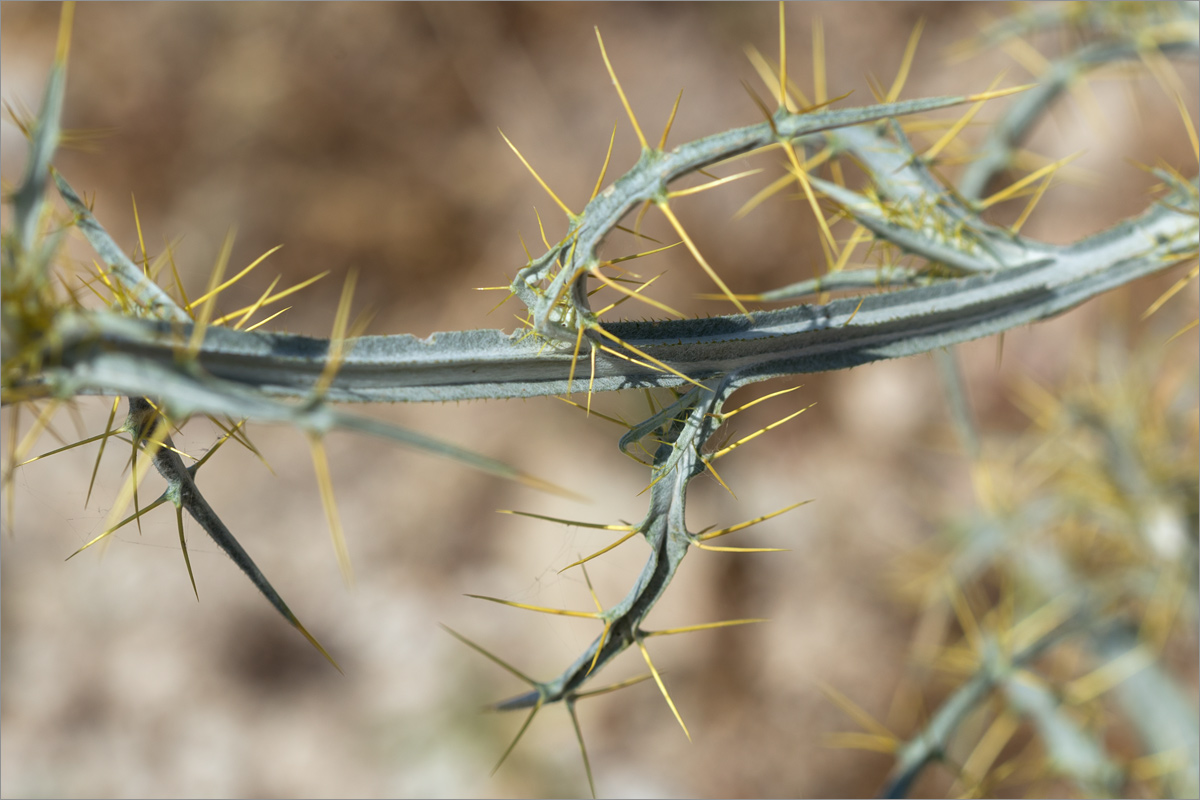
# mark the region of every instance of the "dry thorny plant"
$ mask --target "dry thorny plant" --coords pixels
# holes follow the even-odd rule
[[[576,521],[516,510],[507,513],[615,534],[612,543],[561,568],[578,569],[591,592],[586,563],[637,537],[650,548],[646,564],[623,599],[607,607],[593,590],[594,610],[561,609],[471,594],[518,609],[595,620],[597,637],[557,678],[537,680],[453,629],[448,632],[530,686],[495,708],[527,711],[497,770],[544,706],[561,701],[571,717],[592,794],[595,788],[576,703],[651,680],[687,737],[689,728],[649,650],[655,637],[761,622],[737,618],[655,630],[642,627],[691,549],[737,553],[780,550],[724,544],[726,537],[805,505],[803,500],[728,527],[689,531],[685,519],[688,486],[701,475],[728,489],[716,462],[801,414],[807,406],[736,439],[728,422],[744,410],[799,387],[770,392],[730,409],[725,403],[746,385],[921,353],[934,353],[971,471],[978,509],[944,552],[911,569],[902,589],[922,608],[911,674],[897,696],[911,732],[902,737],[829,686],[825,692],[865,729],[833,737],[832,744],[886,752],[896,757],[884,793],[904,795],[927,765],[940,761],[952,769],[955,793],[983,794],[1067,780],[1078,792],[1196,794],[1197,735],[1194,717],[1160,655],[1196,615],[1195,393],[1131,365],[1099,379],[1086,376],[1062,396],[1028,381],[1019,400],[1042,435],[1000,456],[981,446],[950,347],[1065,312],[1099,293],[1183,263],[1192,269],[1145,312],[1151,315],[1196,278],[1197,184],[1166,163],[1147,168],[1160,195],[1140,216],[1068,245],[1047,245],[1020,232],[1074,157],[1040,158],[1019,147],[1036,121],[1064,91],[1086,94],[1086,73],[1114,63],[1142,64],[1174,100],[1198,160],[1197,135],[1169,55],[1195,56],[1198,38],[1194,5],[1040,7],[994,25],[964,49],[1004,45],[1033,66],[1034,84],[952,97],[900,101],[921,35],[916,27],[891,86],[872,83],[873,106],[839,109],[824,84],[822,29],[814,27],[812,96],[790,78],[782,4],[778,60],[748,51],[769,96],[745,86],[765,121],[668,148],[678,97],[658,140],[647,138],[597,30],[599,53],[642,151],[636,165],[605,185],[617,126],[585,207],[573,211],[506,136],[504,140],[567,218],[555,241],[539,216],[542,246],[500,291],[523,306],[520,330],[364,337],[366,317],[351,318],[355,277],[346,280],[328,340],[262,332],[283,302],[322,276],[281,289],[277,278],[252,305],[219,312],[221,294],[260,266],[274,249],[227,278],[234,239],[227,237],[202,295],[189,298],[170,247],[152,259],[140,231],[132,259],[106,233],[87,202],[50,164],[55,147],[71,137],[59,129],[72,10],[67,4],[46,98],[39,116],[9,109],[32,145],[26,175],[12,192],[4,241],[4,404],[10,407],[5,483],[10,511],[13,469],[82,445],[98,444],[92,483],[110,439],[125,444],[129,474],[100,533],[75,553],[91,548],[159,506],[173,506],[183,561],[198,599],[183,524],[185,511],[240,568],[277,611],[340,671],[333,657],[302,624],[197,487],[197,473],[230,440],[260,456],[245,422],[289,423],[306,434],[337,559],[348,582],[352,574],[323,439],[333,429],[394,440],[548,492],[573,493],[493,458],[338,407],[349,402],[418,402],[553,395],[624,430],[619,449],[649,472],[647,515],[637,522]],[[686,198],[755,177],[762,168],[722,174],[740,159],[765,155],[781,162],[783,173],[747,199],[739,216],[788,192],[814,220],[825,261],[817,277],[761,294],[739,294],[707,259],[675,211]],[[681,314],[632,263],[677,246],[691,253],[697,276],[733,314],[702,318]],[[104,432],[29,457],[58,412],[85,395],[113,396]],[[646,243],[642,220],[653,210],[678,237],[612,258],[599,252],[614,231]],[[594,395],[618,389],[644,392],[651,416],[631,422],[593,408]],[[202,457],[177,449],[173,437],[192,417],[206,417],[223,432]],[[1109,697],[1142,744],[1132,760],[1106,745]],[[593,679],[628,648],[638,651],[648,672],[593,689]],[[77,271],[59,253],[70,231],[82,233],[101,260]],[[966,131],[986,102],[1010,96],[1008,110],[978,143]],[[1060,29],[1070,44],[1051,61],[1024,40],[1044,29]],[[990,222],[989,208],[1028,197],[1011,224]],[[968,109],[954,121],[926,123],[911,115],[958,105]],[[936,706],[922,711],[922,687],[951,679]],[[153,468],[167,487],[148,503],[140,486]],[[998,176],[1014,167],[1027,174],[986,195]],[[51,179],[67,210],[43,197]],[[651,319],[621,320],[636,302]],[[20,409],[33,409],[34,421],[21,433]]]

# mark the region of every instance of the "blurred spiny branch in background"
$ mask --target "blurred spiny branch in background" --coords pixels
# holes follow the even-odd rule
[[[753,402],[727,410],[730,397],[749,384],[934,352],[974,485],[978,509],[901,589],[924,610],[909,681],[897,695],[897,720],[879,724],[831,686],[828,693],[868,730],[834,743],[892,753],[897,759],[884,793],[905,795],[928,765],[941,761],[952,771],[956,793],[988,794],[1067,781],[1076,793],[1196,795],[1200,747],[1195,710],[1162,656],[1196,620],[1196,397],[1194,369],[1186,379],[1159,368],[1153,351],[1126,363],[1102,348],[1106,373],[1087,375],[1062,397],[1029,381],[1017,398],[1038,431],[1003,454],[973,420],[952,348],[956,345],[1058,315],[1099,294],[1178,265],[1194,265],[1177,288],[1196,282],[1198,183],[1166,163],[1147,167],[1160,184],[1142,214],[1070,244],[1045,243],[1020,234],[1031,213],[1050,213],[1046,193],[1071,156],[1026,169],[1022,141],[1061,94],[1084,90],[1087,71],[1118,62],[1140,62],[1173,99],[1198,161],[1196,129],[1169,58],[1195,58],[1200,41],[1195,4],[1042,7],[994,25],[971,46],[1018,46],[1039,77],[1034,84],[938,98],[900,100],[921,33],[914,31],[893,84],[873,86],[875,105],[836,109],[818,69],[810,98],[790,76],[782,5],[778,61],[750,53],[768,96],[746,86],[764,121],[667,148],[678,101],[660,138],[647,137],[597,29],[598,50],[642,150],[634,166],[606,186],[611,147],[589,199],[577,212],[555,193],[513,141],[505,140],[567,218],[555,242],[539,217],[545,253],[530,258],[504,291],[525,308],[522,329],[460,331],[429,336],[361,336],[366,322],[351,319],[354,276],[346,281],[330,338],[258,331],[278,302],[308,284],[268,289],[254,304],[219,316],[216,299],[271,253],[227,279],[233,236],[226,240],[203,295],[189,299],[171,255],[125,254],[51,161],[59,143],[73,6],[65,6],[56,58],[39,116],[13,113],[31,145],[26,174],[10,198],[3,244],[3,403],[11,408],[4,483],[11,509],[12,477],[62,406],[86,394],[128,399],[127,420],[115,429],[116,400],[104,432],[77,443],[104,443],[115,436],[129,448],[130,474],[94,544],[170,501],[190,576],[182,513],[186,510],[287,621],[337,666],[289,608],[197,487],[198,469],[230,438],[256,453],[244,423],[287,423],[306,434],[337,558],[348,583],[353,578],[322,438],[337,429],[388,439],[548,491],[571,491],[425,433],[342,410],[339,404],[560,396],[591,414],[595,393],[643,389],[652,415],[624,425],[619,449],[648,469],[646,515],[637,523],[557,521],[614,531],[617,540],[567,570],[640,536],[650,553],[624,598],[606,607],[594,591],[595,610],[560,609],[479,596],[518,608],[596,620],[601,631],[556,678],[536,680],[460,634],[451,633],[531,686],[495,708],[528,711],[499,768],[543,706],[562,701],[570,714],[593,795],[596,787],[575,708],[578,700],[652,679],[684,733],[691,735],[646,642],[660,636],[762,621],[736,618],[659,631],[642,627],[692,549],[753,552],[776,549],[711,543],[804,504],[797,502],[726,529],[691,531],[686,524],[688,488],[702,474],[728,488],[715,462],[805,411],[804,407],[736,440],[725,423]],[[825,262],[817,278],[754,295],[738,294],[701,250],[676,211],[690,196],[751,178],[762,170],[725,173],[742,157],[776,157],[783,173],[746,201],[742,214],[788,191],[815,223]],[[686,317],[628,262],[677,246],[691,254],[700,285],[731,308],[725,317]],[[176,449],[171,433],[203,415],[224,434],[202,459]],[[648,675],[594,689],[593,680],[630,647],[646,662]],[[62,239],[74,228],[104,264],[75,275],[61,258]],[[927,147],[913,144],[931,132],[914,114],[962,106],[966,111]],[[1009,104],[981,142],[970,142],[964,131],[987,101]],[[1024,35],[1059,29],[1071,46],[1051,59],[1024,44]],[[650,243],[641,231],[645,214],[659,213],[679,239]],[[610,234],[646,244],[626,257],[600,254]],[[994,222],[989,208],[1028,196],[1014,223]],[[152,465],[167,487],[147,505],[138,492]],[[1140,743],[1133,753],[1109,747],[1118,726]],[[946,693],[933,707],[923,703],[927,683]],[[650,320],[620,320],[633,302]],[[35,419],[22,436],[18,411],[24,407]],[[946,176],[962,159],[970,162],[956,182]],[[818,26],[812,47],[819,63],[824,38]],[[996,188],[1010,169],[1024,175]]]

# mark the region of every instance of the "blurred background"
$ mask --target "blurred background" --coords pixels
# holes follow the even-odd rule
[[[479,710],[525,687],[443,632],[443,622],[539,679],[557,675],[599,632],[592,621],[540,616],[463,597],[469,592],[552,607],[592,608],[581,574],[557,570],[617,537],[498,513],[505,508],[609,524],[643,517],[647,472],[616,451],[620,429],[551,398],[463,405],[361,409],[484,452],[591,498],[581,505],[382,443],[334,434],[326,443],[357,580],[347,589],[337,569],[304,436],[287,429],[250,430],[267,463],[229,446],[200,473],[198,485],[302,621],[344,667],[340,676],[288,626],[198,528],[186,526],[200,602],[191,593],[171,512],[160,508],[99,551],[62,559],[102,531],[129,453],[110,446],[85,509],[95,444],[17,470],[3,529],[0,791],[4,796],[575,796],[588,788],[567,713],[546,708],[499,772],[488,775],[522,720]],[[747,45],[778,55],[777,6],[764,4],[86,3],[76,9],[64,125],[89,132],[88,148],[62,151],[55,163],[130,254],[138,243],[131,196],[152,258],[170,245],[190,297],[201,293],[226,233],[237,229],[231,269],[280,244],[284,248],[220,299],[223,311],[253,303],[277,274],[285,287],[328,269],[270,328],[328,336],[345,275],[358,270],[355,308],[373,311],[368,334],[517,326],[518,304],[476,287],[503,286],[541,245],[535,206],[552,241],[566,229],[562,215],[500,138],[499,127],[574,211],[586,203],[617,122],[609,183],[636,160],[637,144],[597,51],[596,26],[649,139],[657,137],[681,88],[671,144],[762,119],[741,81],[768,98],[744,52]],[[921,610],[898,587],[937,549],[946,523],[974,508],[972,487],[933,359],[922,357],[798,380],[804,387],[739,417],[739,435],[815,402],[808,412],[721,463],[736,500],[708,478],[695,481],[689,527],[725,526],[810,497],[816,502],[748,531],[730,544],[788,547],[788,553],[746,555],[694,552],[649,622],[659,629],[739,617],[770,617],[763,625],[653,640],[652,653],[694,738],[688,743],[652,682],[580,703],[580,719],[601,796],[874,796],[892,763],[888,755],[829,747],[828,734],[860,728],[821,689],[829,685],[906,737],[915,727],[890,717]],[[1196,282],[1144,323],[1140,314],[1183,273],[1178,269],[1026,330],[967,345],[957,352],[985,441],[1020,442],[1031,424],[1012,397],[1024,377],[1051,389],[1090,374],[1099,352],[1115,352],[1173,387],[1195,382],[1196,332],[1162,343],[1197,315]],[[1153,179],[1135,165],[1164,161],[1191,177],[1196,162],[1174,103],[1145,75],[1092,80],[1095,113],[1066,97],[1038,127],[1027,146],[1051,160],[1083,150],[1072,180],[1054,184],[1022,232],[1045,241],[1069,243],[1145,209]],[[813,85],[813,21],[823,22],[829,95],[855,91],[842,105],[869,104],[868,74],[890,86],[914,24],[927,22],[903,98],[982,91],[1004,69],[1008,86],[1031,80],[1017,61],[999,50],[948,66],[946,51],[1009,9],[992,3],[813,3],[788,7],[789,73],[805,91]],[[682,218],[704,255],[737,293],[760,292],[815,275],[822,262],[811,213],[794,197],[778,197],[738,221],[732,216],[776,171],[680,204]],[[2,3],[2,96],[15,107],[37,110],[54,47],[57,4]],[[634,266],[644,276],[666,270],[658,297],[690,313],[727,313],[727,306],[695,297],[714,290],[681,247]],[[638,539],[588,565],[598,596],[608,606],[626,594],[646,555]],[[112,402],[96,399],[55,420],[64,442],[102,431]],[[1196,703],[1195,634],[1175,641],[1166,657]],[[6,186],[20,178],[26,142],[6,119],[1,148]],[[646,411],[644,397],[597,397],[597,409],[633,420]],[[203,452],[218,436],[201,420],[176,443]],[[954,774],[932,768],[915,793],[949,792]],[[645,671],[628,652],[597,685]],[[646,232],[673,241],[661,219],[647,215]],[[994,220],[1015,220],[1021,201],[996,208]],[[1181,68],[1195,119],[1196,74]],[[614,255],[647,248],[613,238]],[[77,240],[69,251],[87,265],[91,253]],[[140,497],[159,493],[151,475]],[[45,434],[34,453],[57,445]]]

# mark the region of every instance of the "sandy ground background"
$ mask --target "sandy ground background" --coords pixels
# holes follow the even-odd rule
[[[521,691],[523,686],[440,630],[445,622],[537,677],[555,675],[597,635],[595,623],[526,614],[462,597],[466,591],[555,607],[591,608],[581,575],[557,569],[611,540],[605,534],[495,514],[505,508],[605,522],[642,517],[646,472],[616,452],[618,429],[551,399],[363,410],[446,437],[590,496],[590,505],[556,499],[419,454],[338,434],[327,445],[358,580],[347,590],[337,570],[304,438],[289,430],[257,428],[252,435],[274,471],[232,446],[201,473],[200,487],[309,629],[336,655],[347,674],[339,676],[284,623],[198,529],[188,528],[200,603],[191,594],[171,513],[162,509],[97,553],[62,559],[99,532],[122,479],[123,452],[108,451],[89,507],[83,507],[95,446],[19,470],[3,534],[1,792],[3,796],[576,796],[588,790],[569,720],[562,708],[548,708],[495,777],[488,774],[521,720],[478,712],[482,705]],[[233,266],[283,244],[263,269],[222,298],[224,310],[253,302],[276,274],[284,286],[330,269],[273,328],[326,335],[346,272],[359,270],[358,307],[374,308],[370,334],[516,326],[513,302],[485,317],[500,296],[473,287],[502,285],[525,260],[518,233],[539,252],[535,205],[555,238],[563,218],[498,136],[499,126],[575,210],[588,198],[614,122],[619,122],[610,180],[636,157],[636,142],[605,73],[592,28],[598,25],[647,135],[657,137],[680,87],[684,91],[672,143],[759,120],[740,80],[760,87],[742,47],[777,50],[776,6],[749,4],[84,4],[77,9],[65,125],[107,132],[94,152],[64,151],[56,162],[119,242],[133,251],[132,193],[152,254],[171,239],[189,293],[200,293],[227,230],[237,227]],[[891,590],[897,565],[931,540],[946,517],[971,508],[971,493],[931,358],[808,377],[802,391],[759,406],[742,433],[815,401],[816,407],[724,463],[736,501],[711,481],[698,481],[689,523],[727,525],[809,497],[817,502],[753,530],[736,543],[790,547],[780,555],[693,554],[650,622],[662,628],[746,615],[771,618],[764,626],[656,640],[653,653],[695,739],[689,744],[650,682],[579,706],[600,794],[615,796],[862,796],[876,793],[890,757],[825,747],[823,735],[856,727],[817,687],[830,683],[882,720],[901,676],[917,613]],[[1023,232],[1061,243],[1098,230],[1144,207],[1148,178],[1128,162],[1162,159],[1189,174],[1196,167],[1176,111],[1151,81],[1095,83],[1105,128],[1099,131],[1069,99],[1037,130],[1031,146],[1052,159],[1086,148],[1077,165],[1100,177],[1100,187],[1063,184],[1053,189]],[[987,4],[854,3],[789,7],[792,76],[810,88],[812,20],[825,22],[830,93],[869,103],[868,73],[890,84],[913,24],[928,21],[905,97],[980,91],[1004,68],[1012,85],[1028,76],[1001,52],[946,68],[943,50],[1005,7]],[[1016,435],[1028,424],[1008,399],[1018,374],[1053,386],[1086,358],[1098,333],[1162,337],[1196,315],[1196,284],[1150,325],[1129,325],[1177,274],[1096,301],[1058,320],[1007,335],[1000,366],[992,339],[960,349],[973,405],[989,435]],[[795,199],[779,199],[736,223],[730,216],[767,178],[683,205],[683,221],[735,292],[756,292],[811,276],[820,259],[811,216]],[[2,97],[36,109],[54,44],[57,5],[3,3]],[[700,314],[726,311],[693,295],[712,290],[681,248],[642,263],[646,273],[668,270],[662,297]],[[590,574],[606,604],[623,596],[645,556],[637,540],[595,562]],[[101,431],[109,405],[94,400],[55,424],[64,439]],[[20,176],[24,141],[7,121],[2,134],[4,180]],[[601,398],[598,408],[632,417],[645,408],[642,397]],[[1194,332],[1165,353],[1169,364],[1196,365]],[[944,793],[951,776],[934,768],[916,793]],[[180,441],[202,451],[215,435],[199,422]],[[612,668],[613,681],[644,671],[634,653]]]

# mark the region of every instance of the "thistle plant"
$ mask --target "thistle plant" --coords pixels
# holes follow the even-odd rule
[[[1035,83],[901,100],[921,34],[914,30],[891,85],[873,84],[874,103],[830,96],[820,79],[807,94],[793,80],[782,4],[777,59],[750,52],[762,86],[747,88],[759,121],[679,144],[670,143],[679,99],[656,138],[625,93],[621,67],[596,29],[597,50],[641,153],[609,182],[616,129],[587,202],[566,202],[536,169],[537,155],[503,138],[566,219],[539,219],[542,242],[500,291],[521,320],[520,328],[367,336],[351,314],[356,280],[348,278],[327,339],[264,330],[277,303],[305,286],[268,289],[254,304],[220,314],[217,300],[265,256],[227,280],[233,240],[226,240],[203,295],[189,297],[169,252],[152,261],[144,243],[129,254],[114,240],[85,196],[56,168],[73,7],[65,6],[57,56],[38,115],[14,115],[31,142],[26,171],[10,198],[3,250],[3,403],[12,408],[5,488],[63,405],[91,396],[114,398],[105,430],[79,443],[124,441],[130,472],[101,531],[81,552],[170,503],[189,577],[185,512],[236,565],[279,615],[341,671],[335,656],[289,605],[200,486],[207,463],[231,440],[257,453],[248,426],[289,425],[306,435],[338,563],[349,582],[350,555],[338,513],[324,440],[334,430],[387,440],[548,492],[581,493],[435,435],[346,409],[355,403],[420,403],[556,396],[625,430],[616,444],[645,476],[645,513],[639,520],[569,520],[524,510],[511,514],[613,533],[608,545],[560,564],[592,587],[587,565],[617,548],[642,547],[645,562],[617,601],[590,591],[596,608],[560,608],[479,594],[470,596],[526,610],[594,620],[593,639],[554,674],[532,676],[521,655],[455,625],[448,633],[528,685],[493,708],[524,713],[508,747],[496,755],[499,770],[544,707],[566,707],[592,795],[599,791],[577,712],[578,701],[651,681],[686,737],[694,731],[652,652],[659,637],[761,622],[761,618],[702,620],[667,629],[649,626],[652,610],[670,591],[692,549],[738,554],[783,550],[736,543],[739,532],[804,506],[802,497],[733,525],[696,529],[687,494],[702,476],[729,490],[720,461],[803,413],[806,403],[751,433],[733,435],[731,419],[793,390],[775,386],[797,376],[929,353],[937,359],[974,483],[979,509],[935,559],[936,569],[905,587],[935,621],[913,664],[919,678],[939,670],[959,679],[937,706],[895,733],[831,687],[830,695],[868,729],[839,741],[896,757],[884,793],[904,796],[933,762],[948,765],[960,794],[1064,780],[1081,794],[1117,794],[1129,789],[1194,796],[1200,755],[1194,709],[1158,657],[1196,613],[1195,395],[1138,397],[1137,388],[1082,381],[1078,397],[1059,398],[1030,382],[1020,399],[1037,425],[1057,431],[1055,442],[1098,452],[1084,465],[1037,448],[1008,464],[989,462],[963,393],[953,347],[1060,315],[1111,290],[1182,265],[1193,266],[1172,292],[1195,284],[1199,232],[1197,180],[1164,163],[1146,168],[1159,182],[1142,212],[1104,231],[1060,245],[1021,234],[1072,156],[1022,171],[1022,145],[1036,122],[1091,70],[1127,61],[1151,72],[1176,104],[1179,125],[1200,160],[1194,123],[1169,58],[1195,59],[1200,35],[1194,4],[1039,9],[988,28],[972,46],[1001,47],[1047,29],[1065,30],[1077,44],[1046,57]],[[745,201],[741,214],[789,196],[814,230],[825,258],[815,277],[756,294],[737,293],[737,269],[712,263],[680,211],[694,194],[733,190],[763,172],[738,166],[746,158],[762,159],[780,172]],[[719,316],[685,315],[641,273],[640,261],[670,247],[689,253],[695,286],[725,307]],[[1111,692],[1139,742],[1136,757],[1109,749],[1102,718]],[[171,434],[205,417],[223,432],[204,457],[191,458]],[[600,395],[642,392],[650,406],[645,419],[622,420],[594,408]],[[71,275],[62,254],[64,238],[78,233],[99,259],[85,276]],[[629,649],[645,664],[645,674],[612,681],[610,665]],[[1004,109],[980,141],[968,136],[972,121],[988,103]],[[932,139],[921,115],[944,108],[961,113]],[[988,209],[1027,196],[1017,219],[1001,224]],[[642,230],[649,214],[662,218],[675,241],[652,240]],[[144,480],[153,470],[165,485],[148,503]],[[1021,483],[1031,464],[1054,490]],[[618,257],[609,253],[620,236],[642,246]],[[21,408],[33,409],[33,426],[18,436]],[[761,382],[767,392],[734,403]]]

